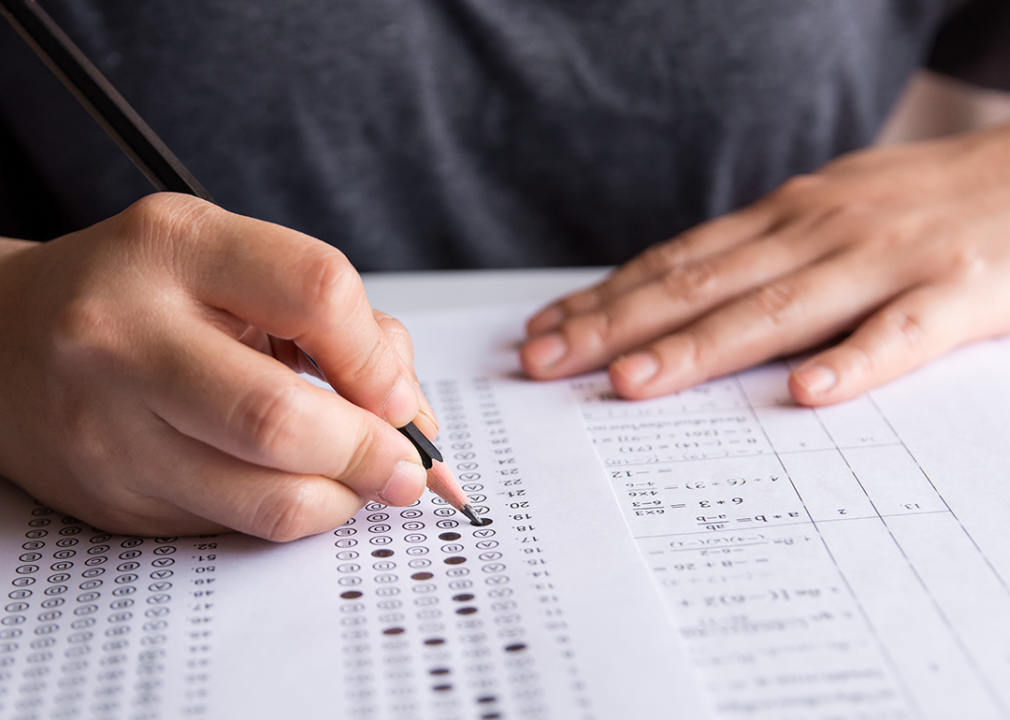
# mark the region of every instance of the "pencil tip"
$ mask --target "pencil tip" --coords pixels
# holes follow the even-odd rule
[[[481,526],[485,523],[479,518],[470,504],[465,504],[460,511],[468,518],[472,525]]]

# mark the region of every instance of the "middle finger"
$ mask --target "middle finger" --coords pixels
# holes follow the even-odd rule
[[[624,397],[639,399],[675,392],[778,356],[793,353],[825,341],[852,327],[875,308],[913,284],[912,280],[886,263],[867,265],[860,253],[853,252],[830,259],[761,287],[709,314],[680,331],[650,344],[634,354],[620,358],[610,366],[610,377],[616,391]]]
[[[810,227],[797,225],[784,231],[670,271],[631,291],[617,297],[595,310],[569,318],[552,332],[528,341],[521,350],[524,367],[531,376],[542,379],[551,379],[588,371],[600,367],[618,355],[653,339],[682,327],[725,303],[817,260],[835,248],[833,243],[809,242]]]

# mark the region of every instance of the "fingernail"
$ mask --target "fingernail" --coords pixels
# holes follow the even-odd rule
[[[796,381],[812,396],[818,396],[823,394],[833,388],[837,384],[838,378],[837,374],[830,368],[822,365],[814,365],[807,368],[803,368],[796,373]]]
[[[436,436],[439,432],[439,425],[437,419],[428,411],[422,407],[413,421],[423,432],[426,428],[420,426],[420,424],[427,425],[432,432],[431,436]]]
[[[401,506],[408,505],[416,500],[426,483],[427,474],[425,469],[419,464],[405,460],[400,460],[382,490],[376,493],[382,503],[392,506]]]
[[[385,419],[396,427],[401,426],[412,420],[416,416],[419,405],[419,399],[413,383],[410,382],[402,375],[382,405],[382,414]]]
[[[616,370],[630,382],[635,385],[643,385],[650,381],[659,372],[660,364],[658,358],[651,352],[641,352],[617,359],[614,364]]]
[[[529,322],[529,330],[531,334],[538,334],[553,329],[562,323],[565,317],[563,312],[557,305],[546,309],[535,315]]]
[[[525,354],[528,361],[539,368],[546,369],[558,363],[567,353],[567,345],[562,336],[556,333],[552,333],[532,340],[525,345]]]

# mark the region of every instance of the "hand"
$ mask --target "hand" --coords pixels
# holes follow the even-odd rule
[[[539,312],[527,322],[530,338],[521,349],[522,364],[532,378],[555,379],[607,366],[616,392],[634,400],[671,393],[766,360],[812,348],[846,333],[850,334],[802,363],[790,375],[790,391],[800,404],[821,405],[849,399],[921,365],[960,344],[1010,332],[1010,125],[970,135],[901,147],[867,150],[843,157],[811,176],[797,177],[752,206],[697,227],[636,257],[595,287],[568,296]]]
[[[358,275],[339,251],[295,231],[234,215],[192,197],[163,193],[147,197],[113,219],[45,244],[4,241],[0,264],[0,471],[46,504],[112,532],[151,535],[197,534],[229,528],[280,541],[328,530],[344,522],[370,498],[391,505],[411,504],[425,488],[425,472],[411,443],[394,429],[412,420],[434,436],[434,419],[415,382],[409,338],[397,321],[371,310]],[[340,395],[314,387],[293,371],[314,372],[299,348],[312,355]]]

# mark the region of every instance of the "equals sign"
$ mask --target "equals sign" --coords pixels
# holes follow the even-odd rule
[[[669,506],[672,509],[681,509],[687,506],[685,505],[687,504],[673,504]]]

